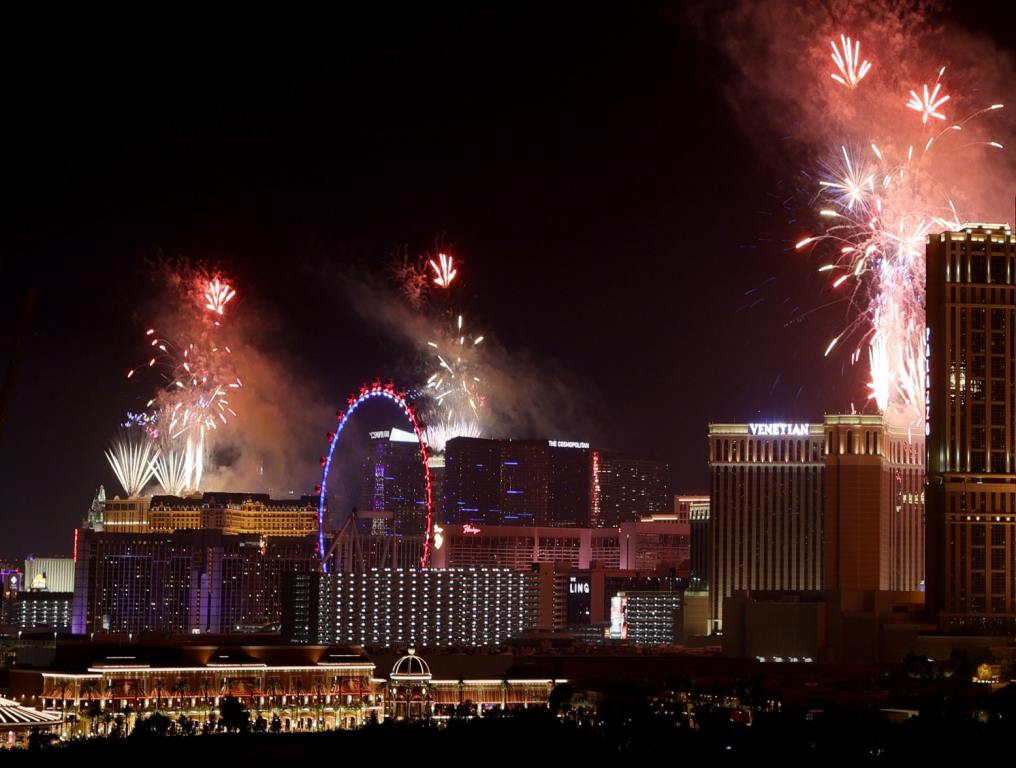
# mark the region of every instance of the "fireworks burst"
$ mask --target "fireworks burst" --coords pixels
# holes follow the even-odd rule
[[[128,379],[143,369],[152,369],[162,379],[159,388],[147,404],[145,412],[128,414],[128,422],[143,426],[150,440],[155,442],[157,458],[153,455],[153,471],[164,491],[176,495],[186,489],[199,490],[203,475],[208,435],[227,424],[229,420],[237,415],[231,403],[232,392],[242,388],[242,381],[233,369],[231,348],[220,340],[221,323],[226,305],[236,296],[236,290],[218,277],[209,280],[202,274],[187,279],[177,278],[188,296],[202,298],[192,305],[198,309],[198,315],[176,318],[177,322],[192,338],[182,343],[173,340],[153,327],[147,330],[145,336],[150,353],[148,360],[129,372]],[[181,301],[179,306],[187,306],[189,302]]]
[[[427,341],[427,347],[435,364],[435,369],[427,380],[425,389],[440,413],[439,423],[450,425],[465,425],[478,422],[484,398],[480,390],[481,379],[478,368],[479,348],[485,338],[481,335],[471,335],[464,330],[464,316],[458,315],[447,338],[441,342]]]
[[[220,281],[218,277],[216,277],[208,283],[204,293],[204,297],[206,302],[205,308],[221,316],[224,312],[224,308],[227,303],[234,298],[237,292],[226,283]]]
[[[972,144],[957,145],[947,140],[962,131],[969,120],[1002,105],[991,105],[925,139],[892,133],[879,142],[869,142],[870,153],[842,146],[836,160],[822,165],[819,184],[819,214],[828,224],[823,234],[801,238],[795,248],[818,248],[834,257],[819,270],[832,273],[832,289],[847,291],[845,298],[855,311],[847,327],[835,336],[824,350],[827,356],[846,338],[859,335],[868,348],[867,360],[870,372],[869,397],[892,422],[912,428],[924,420],[925,376],[925,240],[931,231],[960,228],[962,222],[950,197],[940,193],[930,166],[935,153],[957,151]],[[922,113],[922,126],[931,118],[945,120],[940,108],[950,98],[942,93],[940,80],[932,88],[924,87],[922,96],[913,91],[906,107]],[[849,56],[843,55],[844,84],[853,86],[869,70],[862,65],[853,81],[848,75],[858,63],[859,42]],[[846,125],[847,133],[868,129],[867,115],[856,116],[864,125]],[[860,346],[851,353],[852,363],[862,359]],[[852,42],[843,36],[844,51]],[[973,142],[994,147],[998,142]]]
[[[441,266],[433,259],[429,259],[429,265],[435,274],[434,283],[440,287],[448,289],[458,273],[454,266],[454,258],[443,253],[439,253],[438,258]]]
[[[910,91],[910,98],[906,104],[907,107],[922,114],[922,124],[926,124],[930,118],[945,120],[946,116],[937,110],[950,99],[949,95],[939,95],[941,88],[941,83],[937,80],[930,92],[927,84],[923,85],[922,95],[913,90]],[[939,73],[939,79],[944,73],[944,66]]]
[[[850,88],[855,88],[870,70],[871,64],[867,61],[861,61],[860,54],[860,41],[855,42],[841,33],[840,38],[840,48],[838,49],[834,41],[829,42],[832,48],[832,58],[840,73],[832,73],[831,77],[836,81]]]
[[[135,429],[124,429],[112,442],[110,448],[104,452],[109,464],[127,496],[133,498],[141,492],[151,479],[154,471],[152,465],[157,452],[153,441],[142,431]]]

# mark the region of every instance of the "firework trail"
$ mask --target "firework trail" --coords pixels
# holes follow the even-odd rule
[[[224,312],[224,306],[235,296],[236,291],[224,282],[220,282],[220,278],[216,277],[206,285],[204,296],[206,302],[205,308],[221,316]]]
[[[123,429],[105,452],[107,460],[128,498],[136,497],[145,487],[151,479],[154,472],[152,464],[157,452],[154,443],[143,431],[135,429]]]
[[[443,253],[437,254],[440,264],[433,259],[429,259],[429,265],[435,274],[434,280],[434,284],[445,289],[449,288],[456,276],[457,272],[454,267],[454,258]]]
[[[184,455],[174,447],[167,447],[160,451],[152,463],[153,474],[165,494],[180,496],[188,489],[190,480],[191,470],[186,464]]]
[[[156,444],[158,457],[154,463],[156,476],[165,492],[177,495],[184,490],[199,490],[202,481],[209,436],[237,415],[231,404],[232,392],[241,388],[243,383],[232,366],[230,347],[220,340],[226,305],[236,296],[236,290],[218,276],[210,277],[201,272],[174,276],[170,283],[179,289],[181,313],[174,321],[189,340],[181,343],[151,327],[144,334],[150,353],[149,360],[128,372],[128,379],[143,369],[149,369],[160,377],[160,387],[146,405],[146,412],[128,414],[128,422],[145,426],[149,438]]]
[[[840,35],[840,48],[838,49],[835,42],[831,40],[832,58],[840,73],[832,73],[831,77],[836,81],[850,88],[855,88],[865,76],[872,65],[867,61],[861,61],[860,54],[860,42],[854,42],[844,35]]]

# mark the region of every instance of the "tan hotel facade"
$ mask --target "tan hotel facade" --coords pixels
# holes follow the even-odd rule
[[[709,431],[710,501],[709,578],[712,631],[722,631],[723,600],[737,591],[869,590],[913,592],[921,589],[924,576],[924,437],[890,428],[881,416],[829,415],[820,423],[778,423],[710,424]]]
[[[1016,624],[1016,406],[1016,245],[1008,224],[972,224],[955,231],[931,235],[927,240],[928,452],[928,607],[946,631],[1012,631]]]

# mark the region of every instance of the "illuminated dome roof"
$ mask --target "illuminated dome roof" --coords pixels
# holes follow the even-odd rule
[[[22,706],[16,701],[0,697],[0,725],[4,728],[33,727],[59,724],[63,719],[60,713],[38,710],[34,708]]]
[[[405,656],[398,659],[392,669],[390,676],[392,680],[405,679],[410,679],[417,680],[424,679],[429,680],[432,676],[428,664],[420,657],[415,655],[415,649],[410,648]]]

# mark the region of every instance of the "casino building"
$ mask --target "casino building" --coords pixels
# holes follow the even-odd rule
[[[456,716],[484,716],[496,711],[546,706],[553,687],[566,681],[543,668],[525,671],[511,655],[440,654],[424,660],[413,648],[368,657],[360,649],[347,646],[147,643],[118,646],[67,641],[50,650],[52,657],[36,668],[23,665],[10,670],[11,700],[0,698],[0,735],[10,745],[22,744],[30,728],[58,730],[67,737],[76,733],[129,733],[140,719],[157,712],[179,723],[183,716],[199,727],[219,716],[224,698],[237,698],[254,721],[262,718],[266,729],[287,732],[355,728],[370,721],[444,719]]]
[[[345,647],[307,646],[265,646],[162,644],[105,645],[88,643],[69,643],[56,646],[53,658],[41,669],[15,668],[10,671],[10,687],[13,695],[77,722],[76,728],[91,728],[96,717],[108,728],[111,720],[122,719],[127,732],[138,718],[157,711],[175,719],[182,715],[203,722],[215,714],[225,697],[239,698],[254,719],[259,715],[270,721],[277,716],[283,731],[356,727],[373,717],[384,718],[383,681],[374,678],[375,664],[357,650]]]
[[[710,502],[709,583],[713,631],[722,631],[723,601],[737,591],[797,592],[835,590],[918,592],[924,585],[924,436],[893,428],[879,415],[827,415],[821,423],[710,424],[709,429]]]
[[[566,528],[544,527],[455,525],[444,526],[442,546],[432,552],[432,562],[437,567],[498,567],[527,570],[534,564],[547,563],[576,568],[590,568],[595,563],[601,568],[646,571],[674,569],[675,575],[688,577],[691,565],[690,523],[653,520],[625,523],[609,528]]]
[[[1016,626],[1016,416],[1016,243],[1008,224],[969,224],[955,231],[933,234],[927,238],[928,460],[928,609],[943,629],[955,632],[1012,631]]]

